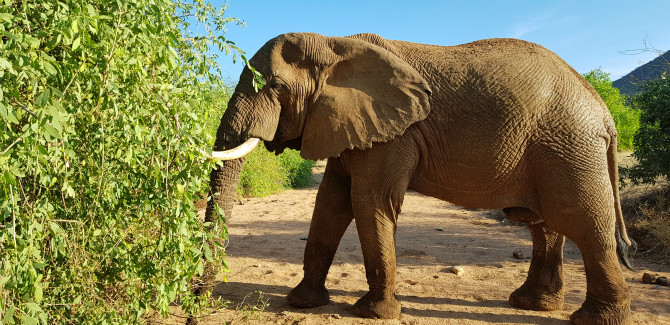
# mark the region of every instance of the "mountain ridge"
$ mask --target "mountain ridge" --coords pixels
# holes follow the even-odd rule
[[[664,72],[670,73],[670,51],[667,51],[654,59],[640,66],[624,76],[613,82],[612,86],[618,89],[622,95],[631,96],[636,94],[639,90],[639,86],[644,82],[661,78]]]

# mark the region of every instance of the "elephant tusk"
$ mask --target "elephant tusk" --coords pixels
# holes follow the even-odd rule
[[[231,160],[240,158],[245,156],[248,154],[259,145],[261,140],[258,138],[250,138],[243,143],[235,148],[223,151],[213,151],[211,155],[201,151],[208,159],[223,160]]]

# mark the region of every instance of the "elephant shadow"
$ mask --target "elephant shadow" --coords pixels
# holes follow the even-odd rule
[[[324,306],[307,309],[294,307],[288,304],[285,297],[291,288],[286,286],[239,282],[227,282],[218,284],[213,291],[213,298],[225,300],[230,308],[243,309],[252,306],[258,299],[261,292],[264,303],[264,311],[276,314],[325,315],[339,315],[343,320],[350,319],[359,319],[353,312],[352,304],[345,302],[332,302]],[[484,320],[493,323],[548,324],[566,324],[568,321],[537,315],[520,315],[512,313],[514,309],[504,300],[471,301],[467,300],[450,298],[432,298],[398,295],[399,300],[414,304],[434,304],[455,305],[476,308],[504,308],[509,309],[511,313],[485,312],[440,311],[414,308],[405,306],[402,307],[402,313],[410,316],[436,318],[445,320],[480,321]],[[357,291],[333,290],[330,292],[334,296],[347,296],[360,297],[367,291],[361,290]]]

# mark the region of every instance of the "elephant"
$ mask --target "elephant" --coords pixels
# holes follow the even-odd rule
[[[374,318],[398,318],[402,309],[395,294],[396,276],[395,231],[407,189],[469,208],[502,209],[508,219],[526,223],[532,237],[532,257],[526,281],[508,297],[512,307],[534,310],[562,310],[564,294],[562,263],[565,236],[574,241],[582,252],[587,281],[586,300],[569,318],[574,324],[627,324],[631,322],[630,301],[620,262],[630,268],[626,253],[631,245],[623,220],[618,189],[617,132],[609,110],[591,86],[560,57],[539,45],[516,39],[487,39],[456,46],[437,46],[385,39],[375,34],[330,37],[312,33],[288,33],[271,39],[248,61],[255,71],[245,66],[219,125],[212,155],[225,160],[211,172],[207,220],[218,206],[229,216],[244,156],[262,140],[267,149],[278,154],[288,148],[300,150],[302,158],[328,161],[317,195],[304,253],[303,280],[286,295],[290,305],[302,307],[322,306],[330,301],[324,282],[343,234],[353,220],[358,230],[369,291],[352,306],[356,316]],[[259,72],[265,85],[256,89]]]

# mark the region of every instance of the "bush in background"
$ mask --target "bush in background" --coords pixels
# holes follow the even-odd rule
[[[311,160],[306,160],[301,157],[299,151],[288,149],[278,156],[282,166],[287,175],[287,183],[286,185],[292,188],[302,188],[310,186],[313,184],[312,172],[315,162]]]
[[[592,85],[605,103],[613,117],[618,133],[618,139],[617,144],[618,150],[633,150],[633,140],[635,133],[639,127],[639,111],[626,106],[624,101],[620,93],[619,89],[613,87],[608,74],[599,69],[594,69],[583,75],[586,80]]]
[[[249,196],[258,197],[276,193],[285,189],[285,185],[287,181],[287,176],[285,171],[282,167],[281,163],[275,155],[265,149],[264,145],[261,145],[247,156],[242,170],[240,176],[240,180],[238,186],[238,193],[244,196]]]
[[[302,188],[312,185],[312,168],[315,162],[301,158],[298,151],[288,149],[278,156],[271,152],[267,151],[262,144],[248,156],[242,170],[238,187],[238,194],[245,196],[249,196],[258,197],[276,193],[289,188]]]
[[[634,151],[633,155],[640,163],[626,170],[627,176],[631,178],[633,182],[654,183],[659,176],[670,180],[670,79],[666,77],[661,79],[645,82],[641,88],[642,92],[632,98],[633,107],[641,111],[640,122],[640,127],[634,138]]]
[[[223,87],[210,48],[235,52],[235,46],[220,36],[225,24],[235,21],[223,17],[223,10],[201,1],[174,2],[167,0],[89,1],[45,0],[37,1],[5,1],[0,10],[1,45],[0,59],[0,312],[2,324],[124,324],[141,322],[151,309],[167,317],[170,303],[177,301],[186,312],[198,312],[205,300],[192,295],[189,284],[192,278],[203,272],[203,258],[224,263],[221,245],[211,250],[206,242],[226,235],[223,224],[203,225],[193,204],[207,188],[213,163],[203,160],[197,149],[211,148],[214,138],[207,133],[207,121],[221,113],[220,109],[195,109],[192,102],[205,102],[208,92]],[[198,23],[204,35],[189,33],[191,23]]]

